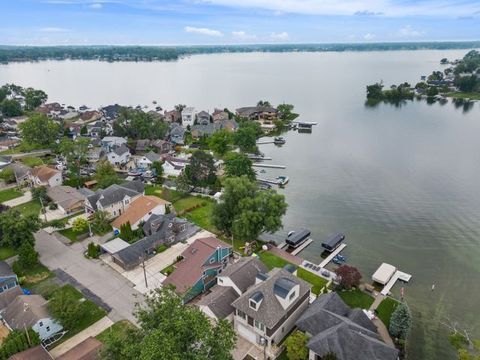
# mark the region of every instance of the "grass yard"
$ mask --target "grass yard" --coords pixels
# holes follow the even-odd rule
[[[41,206],[40,202],[36,200],[33,200],[26,203],[13,207],[15,209],[19,211],[22,215],[26,216],[31,214],[39,216],[41,211]]]
[[[23,194],[22,192],[16,189],[8,189],[6,190],[0,191],[0,203],[1,203],[17,198],[22,196]]]
[[[369,309],[373,302],[374,302],[374,298],[371,296],[358,289],[354,289],[352,290],[338,291],[339,296],[341,297],[346,304],[352,308]]]
[[[327,285],[328,281],[325,279],[321,277],[316,275],[305,269],[299,267],[297,270],[297,276],[302,279],[312,284],[313,286],[311,290],[315,295],[319,294],[321,289]]]
[[[174,207],[177,212],[178,213],[194,207],[197,206],[201,206],[207,200],[197,197],[191,196],[187,196],[180,199],[179,199],[173,203]]]
[[[286,260],[277,256],[272,253],[266,251],[262,251],[257,254],[259,258],[267,267],[270,270],[276,267],[281,268],[290,263]]]
[[[78,236],[86,234],[89,231],[81,233],[80,233],[73,230],[73,228],[69,228],[67,229],[59,230],[58,232],[69,239],[71,242],[75,242],[79,241]]]
[[[127,330],[136,328],[134,325],[127,320],[122,320],[115,323],[110,327],[106,329],[96,336],[96,339],[104,343],[111,334],[114,338],[124,337],[128,336]]]
[[[388,329],[390,324],[390,319],[393,312],[398,305],[399,303],[398,301],[392,298],[388,297],[386,297],[380,304],[377,308],[377,315],[382,321]]]
[[[476,93],[458,92],[451,92],[453,93],[449,93],[445,94],[446,96],[454,98],[469,99],[476,100],[480,100],[480,93]]]
[[[14,248],[10,247],[0,247],[0,260],[4,260],[16,255],[16,252]]]
[[[212,224],[212,220],[213,202],[203,199],[201,200],[206,201],[206,205],[195,209],[186,214],[186,219],[194,223],[198,226],[207,230],[213,233],[218,233],[218,229]]]
[[[30,289],[35,285],[55,275],[47,268],[47,267],[40,263],[39,263],[33,267],[32,267],[27,270],[23,270],[17,271],[17,275],[19,276],[22,286]],[[13,268],[15,272],[16,268],[14,263]]]
[[[20,159],[21,162],[25,165],[31,167],[39,166],[44,164],[43,160],[41,158],[31,156],[33,157],[25,157]]]
[[[163,275],[168,276],[175,270],[174,264],[173,264],[171,265],[170,265],[160,271]]]

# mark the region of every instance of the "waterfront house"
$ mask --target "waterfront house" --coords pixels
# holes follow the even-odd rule
[[[311,284],[295,276],[285,269],[276,268],[265,274],[257,274],[257,283],[231,304],[235,308],[234,325],[237,334],[254,344],[263,348],[269,357],[275,358],[277,354],[276,346],[290,333],[299,317],[308,308]]]
[[[110,136],[105,136],[101,141],[101,145],[105,150],[106,151],[110,151],[116,147],[127,144],[127,140],[126,139],[122,137]]]
[[[87,155],[87,159],[88,161],[93,163],[97,162],[103,158],[105,157],[105,150],[99,147],[95,147],[88,150]]]
[[[223,121],[224,120],[228,120],[229,118],[229,117],[228,113],[223,110],[219,109],[215,109],[212,115],[213,122]]]
[[[105,189],[101,189],[86,198],[85,203],[85,210],[86,214],[92,214],[98,210],[108,212],[110,219],[119,216],[127,210],[131,203],[144,194],[144,189],[145,185],[139,181],[130,181],[119,185],[114,184]]]
[[[197,115],[197,119],[196,123],[202,125],[206,125],[210,123],[211,121],[211,117],[209,113],[205,111],[200,111]]]
[[[48,188],[47,193],[48,197],[57,205],[59,210],[64,214],[69,214],[83,209],[86,197],[83,194],[73,187],[60,185],[62,186],[57,186]]]
[[[217,285],[212,288],[210,293],[206,295],[199,301],[197,305],[206,315],[215,320],[226,319],[233,322],[233,316],[234,310],[232,303],[240,296],[251,286],[255,284],[257,275],[268,271],[267,267],[259,260],[254,257],[242,257],[236,263],[230,265],[217,276]]]
[[[180,175],[188,164],[189,164],[189,160],[181,158],[169,156],[168,156],[164,159],[164,164],[163,162],[162,166],[164,173],[165,176],[174,176],[176,177]]]
[[[142,168],[150,168],[153,163],[156,162],[160,162],[161,160],[161,155],[158,154],[151,151],[150,152],[141,157],[137,162],[137,165]]]
[[[164,114],[164,119],[166,122],[175,123],[175,122],[177,123],[181,121],[182,117],[181,112],[180,112],[176,110],[171,110],[173,111],[165,111]]]
[[[130,160],[131,154],[129,150],[125,144],[123,144],[115,147],[107,154],[107,158],[110,163],[114,166],[119,167],[123,166],[129,162]]]
[[[96,110],[88,110],[80,114],[80,119],[81,123],[87,123],[95,121],[100,119],[102,116],[101,112],[100,112]]]
[[[63,181],[62,172],[54,168],[49,167],[45,165],[41,165],[43,166],[38,166],[32,169],[29,177],[31,182],[34,187],[39,186],[43,186],[52,187],[62,185]]]
[[[15,330],[23,331],[27,328],[32,328],[39,336],[41,340],[45,340],[60,332],[63,328],[60,323],[51,317],[48,311],[47,302],[41,295],[18,295],[0,314],[5,322],[10,329]]]
[[[377,328],[361,309],[352,309],[346,305],[337,293],[332,293],[320,295],[298,320],[296,324],[299,329],[307,334],[309,338],[307,345],[309,352],[309,360],[316,360],[329,353],[335,353],[337,360],[356,360],[360,359],[379,360],[398,360],[398,350],[384,343],[377,333]]]
[[[221,127],[221,129],[223,129],[230,132],[234,132],[238,129],[239,125],[238,124],[235,120],[231,119],[232,120],[227,119],[225,120],[220,121]]]
[[[184,302],[188,302],[200,294],[206,291],[214,285],[216,281],[216,277],[227,265],[228,259],[232,252],[232,247],[217,238],[211,237],[197,239],[181,254],[182,260],[175,264],[175,270],[167,278],[163,283],[164,286],[169,285],[174,285],[177,292],[183,296]]]
[[[221,129],[221,123],[217,122],[218,123],[207,123],[197,124],[192,126],[191,129],[192,138],[197,139],[205,136],[209,136]]]
[[[166,208],[171,206],[171,203],[155,196],[142,195],[135,200],[131,202],[127,210],[125,211],[111,223],[114,230],[120,230],[121,226],[127,223],[130,223],[132,230],[138,229],[139,225],[149,219],[152,214],[161,215],[166,213]]]
[[[270,107],[262,107],[257,106],[253,107],[243,107],[236,110],[237,114],[238,115],[253,121],[260,121],[262,122],[267,120],[272,121],[277,118],[277,109]]]
[[[196,111],[194,107],[187,107],[182,110],[181,114],[182,118],[182,126],[187,129],[187,126],[193,126],[196,120],[196,115],[197,115]]]
[[[0,261],[0,310],[4,309],[8,305],[18,296],[24,294],[20,287],[18,278],[16,274],[12,270],[8,264],[4,261]]]
[[[119,115],[119,113],[121,106],[117,104],[113,105],[106,106],[100,109],[104,119],[110,121],[117,119]]]
[[[174,150],[174,146],[171,142],[164,140],[158,139],[160,140],[156,140],[151,143],[151,146],[156,149],[157,153],[162,154],[166,154]]]
[[[148,258],[155,254],[156,249],[163,244],[169,246],[188,239],[200,230],[200,228],[184,219],[177,218],[173,213],[161,215],[152,214],[147,221],[143,224],[142,229],[145,237],[137,241],[131,245],[122,241],[116,245],[117,251],[112,251],[108,248],[109,242],[103,245],[102,248],[111,254],[113,262],[120,266],[126,270],[131,270],[140,264],[143,260]]]
[[[168,137],[171,143],[175,145],[184,145],[185,129],[177,123],[171,123],[170,126],[169,133]]]

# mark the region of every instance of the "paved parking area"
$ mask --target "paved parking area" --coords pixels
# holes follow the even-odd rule
[[[107,254],[101,256],[102,260],[111,267],[127,279],[134,284],[134,289],[143,294],[150,292],[153,289],[160,287],[166,277],[166,276],[159,272],[175,262],[178,256],[192,243],[198,238],[214,236],[211,232],[203,230],[190,237],[185,243],[179,243],[175,244],[166,250],[145,261],[145,272],[146,274],[148,287],[146,286],[143,268],[141,265],[134,269],[129,271],[125,270],[113,262],[111,256]]]

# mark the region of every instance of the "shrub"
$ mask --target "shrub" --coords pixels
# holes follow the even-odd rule
[[[40,340],[38,334],[31,329],[28,329],[28,336],[30,340],[30,345],[27,337],[25,332],[16,330],[14,330],[8,334],[8,335],[4,340],[0,349],[0,359],[7,359],[14,354],[25,350],[29,348],[40,344]]]
[[[52,202],[51,204],[50,202],[49,208],[50,210],[54,210],[58,209],[58,205],[57,204]]]
[[[361,275],[357,268],[347,265],[342,265],[334,271],[339,277],[339,282],[342,287],[346,289],[350,289],[353,287],[357,287],[360,283]]]
[[[79,217],[73,221],[72,228],[75,232],[80,233],[84,233],[87,231],[88,227],[88,222],[85,218]]]
[[[168,249],[168,246],[166,244],[162,244],[158,246],[156,250],[157,253],[161,253]]]
[[[389,331],[391,335],[395,337],[403,340],[407,338],[411,328],[412,324],[412,318],[410,310],[408,306],[405,302],[402,302],[395,310],[392,314],[390,321]]]
[[[30,268],[38,264],[38,252],[35,251],[32,245],[28,242],[24,242],[19,248],[19,255],[18,262],[21,267],[21,268],[25,269]]]
[[[100,246],[92,242],[91,241],[88,245],[87,252],[87,256],[91,258],[98,258],[100,255]]]
[[[6,168],[0,172],[0,179],[4,180],[7,183],[14,183],[16,180],[15,176],[14,171],[12,168],[8,167]]]
[[[308,341],[308,337],[304,333],[297,330],[290,335],[286,340],[286,344],[287,356],[289,360],[307,360],[309,352],[306,346]]]

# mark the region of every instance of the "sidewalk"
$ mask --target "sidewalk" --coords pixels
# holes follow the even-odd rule
[[[58,346],[52,349],[50,352],[53,357],[56,358],[62,355],[88,338],[97,336],[97,335],[114,324],[108,317],[105,317],[100,320],[82,331]]]
[[[32,200],[32,196],[31,191],[26,191],[23,195],[17,198],[5,202],[2,204],[11,207],[21,205],[28,202]]]

